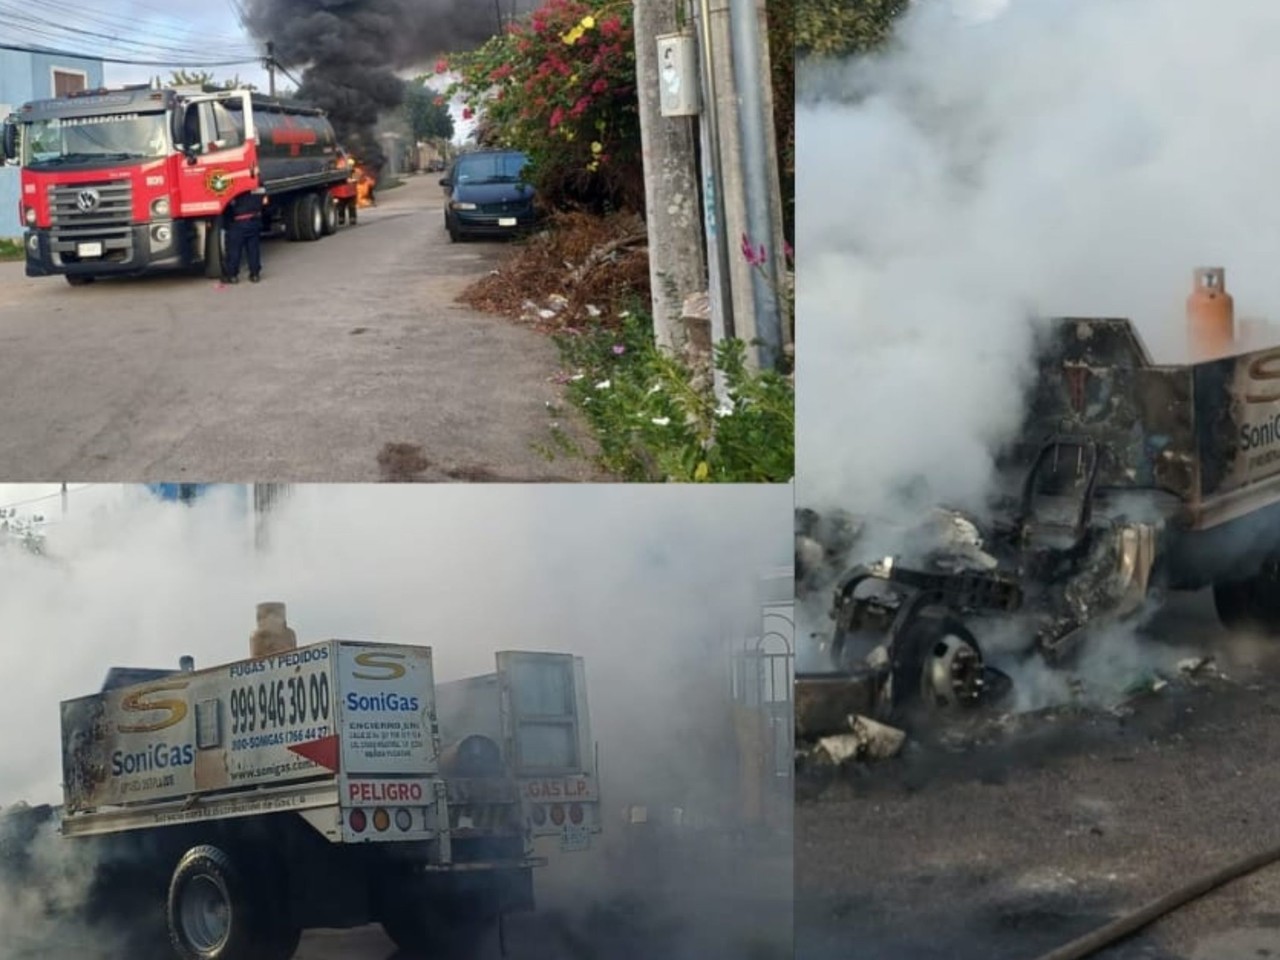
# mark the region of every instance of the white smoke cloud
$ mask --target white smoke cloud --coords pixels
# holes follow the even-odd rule
[[[892,52],[876,59],[811,70],[802,78],[797,114],[799,149],[799,309],[806,331],[799,344],[798,500],[816,507],[841,506],[865,515],[902,516],[901,490],[922,478],[926,483],[912,502],[977,502],[990,482],[992,448],[1016,426],[1030,343],[1029,315],[1129,316],[1159,361],[1183,358],[1183,303],[1197,265],[1224,265],[1239,315],[1280,318],[1280,294],[1270,269],[1280,251],[1280,199],[1271,182],[1280,157],[1280,126],[1271,92],[1280,80],[1280,8],[1247,0],[1230,0],[1210,6],[1185,0],[1012,0],[1004,4],[922,2],[902,22]]]

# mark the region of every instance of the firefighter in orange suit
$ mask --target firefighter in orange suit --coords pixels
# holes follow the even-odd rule
[[[264,189],[260,187],[237,196],[228,206],[226,212],[226,257],[224,265],[223,282],[233,284],[238,282],[242,255],[248,260],[250,282],[258,283],[261,278],[261,233],[264,209],[268,201]]]

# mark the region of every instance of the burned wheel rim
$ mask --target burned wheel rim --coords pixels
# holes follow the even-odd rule
[[[945,710],[962,709],[975,706],[981,701],[985,686],[983,661],[978,648],[965,637],[952,632],[946,632],[937,638],[926,655],[923,666],[922,685],[922,696],[925,702],[938,709]]]
[[[231,906],[225,890],[214,878],[206,875],[191,877],[183,891],[179,914],[179,919],[184,937],[195,949],[203,953],[212,953],[225,944],[230,934],[231,918]]]

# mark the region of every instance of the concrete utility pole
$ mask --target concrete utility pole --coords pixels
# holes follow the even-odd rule
[[[706,265],[702,247],[699,208],[699,178],[692,116],[662,116],[660,88],[662,78],[658,61],[657,37],[678,32],[677,0],[634,0],[634,26],[637,82],[646,196],[646,224],[649,242],[649,266],[656,340],[661,346],[679,348],[687,342],[682,320],[685,298],[706,289]],[[696,77],[687,77],[684,82],[695,83]]]
[[[266,63],[269,79],[269,94],[273,99],[276,95],[276,63],[274,51],[274,42],[268,41],[266,45],[267,52]]]
[[[706,21],[701,30],[710,63],[709,88],[714,90],[723,181],[721,185],[724,221],[719,227],[728,245],[728,279],[731,295],[734,336],[748,342],[761,341],[749,350],[748,359],[758,368],[772,368],[779,358],[784,342],[778,294],[783,235],[776,144],[772,124],[773,108],[772,77],[763,0],[700,0],[699,13]],[[743,235],[757,248],[763,243],[767,257],[763,270],[749,264],[740,247]]]

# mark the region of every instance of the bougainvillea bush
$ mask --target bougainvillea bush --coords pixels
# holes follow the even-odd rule
[[[643,184],[631,0],[592,3],[581,0],[551,0],[475,50],[441,59],[436,66],[437,73],[454,73],[459,78],[445,91],[444,98],[462,98],[465,119],[480,118],[496,144],[525,151],[532,160],[531,178],[549,205],[566,208],[642,210]]]

